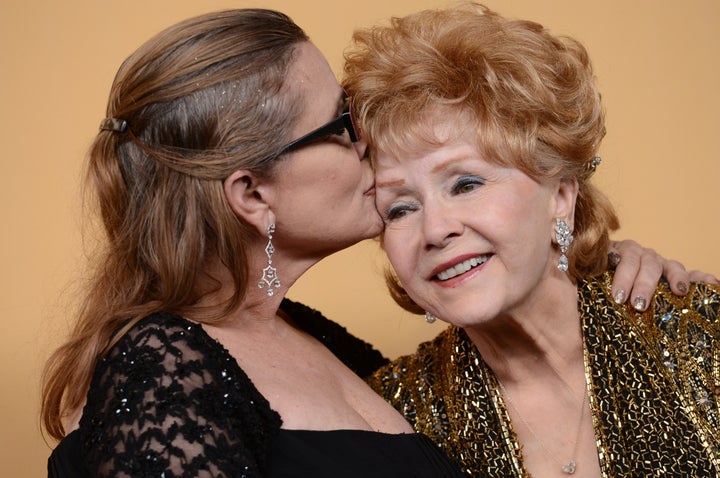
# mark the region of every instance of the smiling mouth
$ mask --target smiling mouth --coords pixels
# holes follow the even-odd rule
[[[485,255],[481,255],[464,261],[438,273],[435,277],[441,281],[445,281],[464,273],[484,263],[488,260],[489,256]]]

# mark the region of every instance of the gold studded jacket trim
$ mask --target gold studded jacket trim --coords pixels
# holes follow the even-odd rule
[[[660,285],[647,312],[640,314],[628,306],[615,304],[610,293],[611,273],[578,284],[578,303],[584,341],[586,375],[602,477],[666,476],[720,477],[720,288],[694,283],[685,297],[674,297],[665,283]],[[375,373],[369,383],[404,414],[417,431],[429,436],[471,476],[530,477],[523,466],[521,449],[496,379],[464,332],[451,326],[432,341],[421,344],[414,355],[402,357]]]

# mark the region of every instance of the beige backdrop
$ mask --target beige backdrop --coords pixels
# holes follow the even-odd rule
[[[41,437],[37,418],[39,373],[44,358],[63,336],[74,297],[73,284],[83,265],[79,181],[84,153],[103,116],[108,89],[119,63],[145,39],[166,26],[191,15],[227,7],[260,6],[284,10],[305,28],[339,73],[342,55],[353,28],[375,23],[393,15],[447,3],[441,0],[268,0],[264,1],[122,0],[2,0],[0,7],[0,141],[4,150],[0,164],[0,212],[3,226],[0,238],[0,339],[0,476],[43,476],[49,448]],[[632,237],[692,267],[720,274],[720,255],[717,250],[720,161],[717,148],[720,137],[720,3],[715,0],[690,0],[682,5],[670,0],[607,0],[602,2],[569,0],[488,0],[488,5],[505,14],[538,20],[559,33],[574,35],[587,45],[595,64],[608,114],[608,133],[602,150],[604,161],[597,177],[619,210],[624,226],[618,237]],[[440,325],[428,326],[419,318],[402,313],[386,298],[379,274],[383,264],[371,241],[325,261],[293,288],[290,296],[313,305],[393,357],[412,351],[417,343],[438,333]]]

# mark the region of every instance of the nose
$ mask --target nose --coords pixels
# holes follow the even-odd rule
[[[445,247],[452,242],[452,239],[458,237],[463,233],[464,227],[462,221],[454,215],[454,211],[451,206],[441,199],[433,198],[429,203],[427,200],[423,206],[423,231],[425,247],[428,250]]]
[[[357,153],[360,160],[366,159],[369,155],[369,151],[367,146],[367,142],[361,138],[357,141],[352,144],[355,148]]]

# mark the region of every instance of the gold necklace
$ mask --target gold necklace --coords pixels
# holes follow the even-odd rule
[[[570,461],[564,462],[559,459],[542,441],[522,415],[517,407],[510,397],[501,381],[496,377],[497,381],[504,396],[508,403],[516,412],[517,416],[531,434],[539,444],[546,454],[561,466],[561,471],[565,474],[572,474],[576,471],[577,465],[576,457],[578,451],[580,435],[582,428],[583,419],[585,414],[585,406],[588,395],[587,388],[584,390],[581,406],[580,417],[577,428],[575,440]]]

